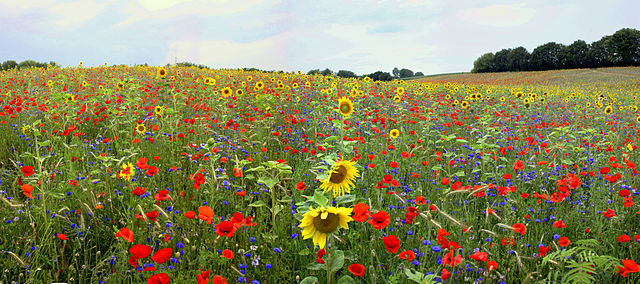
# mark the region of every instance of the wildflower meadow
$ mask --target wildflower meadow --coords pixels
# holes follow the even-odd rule
[[[105,66],[9,69],[0,74],[0,283],[523,283],[636,283],[640,282],[640,215],[637,165],[640,158],[640,113],[637,108],[640,91],[640,68],[596,69],[608,76],[592,76],[582,81],[559,71],[519,73],[500,81],[490,75],[429,77],[414,81],[395,80],[390,82],[295,73],[204,69],[193,67]]]

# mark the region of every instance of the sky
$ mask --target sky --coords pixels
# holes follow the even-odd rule
[[[349,70],[359,75],[380,71],[390,72],[395,67],[432,74],[471,71],[474,60],[484,53],[522,46],[531,52],[534,48],[548,42],[568,44],[580,39],[590,43],[623,28],[640,29],[640,0],[569,0],[513,1],[399,0],[395,1],[285,0],[268,1],[264,0],[136,0],[124,1],[0,0],[0,61],[17,60],[55,61],[63,66],[114,64],[147,64],[157,66],[179,62],[191,62],[217,68],[234,68],[253,67],[265,70],[302,71],[314,69]]]

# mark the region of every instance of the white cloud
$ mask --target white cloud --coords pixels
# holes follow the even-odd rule
[[[176,58],[178,62],[193,62],[206,65],[215,68],[226,68],[255,67],[270,70],[289,70],[290,68],[287,63],[287,43],[291,33],[289,32],[283,32],[275,36],[247,43],[242,43],[226,40],[187,40],[175,41],[169,44],[169,50],[163,63],[173,63]]]
[[[47,7],[48,6],[54,2],[54,0],[31,0],[27,1],[13,0],[0,0],[0,4],[10,8],[23,9],[23,10],[39,8]]]
[[[106,7],[107,3],[97,3],[94,1],[78,1],[76,2],[68,2],[55,5],[48,9],[50,12],[58,16],[58,19],[54,21],[56,25],[63,28],[68,27],[76,26],[92,19],[98,15],[98,13]]]
[[[494,5],[483,7],[463,10],[457,13],[457,17],[462,20],[476,24],[498,27],[510,27],[519,26],[529,22],[534,17],[536,10],[532,8],[528,8],[521,4],[509,4],[507,5]]]
[[[116,25],[122,27],[140,21],[147,19],[161,19],[165,20],[187,16],[207,16],[209,17],[235,13],[247,10],[257,5],[261,4],[264,0],[249,0],[245,1],[225,0],[181,0],[173,1],[163,0],[159,1],[151,0],[130,1],[122,11],[129,16],[123,21]]]

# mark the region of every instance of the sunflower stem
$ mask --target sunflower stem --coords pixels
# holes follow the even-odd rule
[[[333,276],[334,274],[331,270],[331,257],[327,257],[326,263],[327,279],[327,284],[332,284],[333,280]],[[330,233],[328,237],[327,235],[327,239],[325,247],[327,248],[327,252],[328,251],[331,244],[331,241],[332,239],[330,235],[331,235]]]

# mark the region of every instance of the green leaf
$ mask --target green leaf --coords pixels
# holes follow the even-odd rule
[[[260,177],[257,182],[260,183],[264,184],[270,189],[272,189],[279,180],[275,179],[276,178],[266,177]]]
[[[457,176],[460,177],[464,177],[465,175],[464,171],[459,171],[453,174]]]
[[[326,265],[324,264],[314,263],[307,265],[307,269],[316,271],[325,270],[326,272]],[[303,283],[302,281],[301,283]]]
[[[309,248],[305,248],[298,253],[298,254],[302,256],[305,256],[310,254],[310,252]]]
[[[342,268],[344,264],[344,252],[340,250],[337,250],[333,253],[328,255],[330,256],[328,261],[329,265],[329,269],[331,272],[335,272]]]
[[[266,206],[266,203],[264,201],[260,200],[255,202],[254,202],[248,205],[250,207],[261,207]]]
[[[274,216],[278,214],[284,207],[283,205],[279,204],[278,204],[274,206],[272,210]]]
[[[352,276],[347,275],[343,275],[339,280],[338,278],[337,284],[352,284],[357,282],[351,277]]]
[[[344,195],[337,198],[336,197],[336,202],[337,204],[350,203],[356,200],[356,196],[355,195],[347,194],[349,195]]]
[[[313,198],[314,202],[318,204],[319,206],[323,207],[327,207],[329,199],[328,201],[328,199],[322,192],[316,191]]]
[[[290,197],[286,197],[280,200],[279,201],[279,202],[284,203],[289,203],[293,202],[293,199]]]
[[[337,140],[339,138],[336,136],[331,136],[324,139],[324,141],[325,143]]]

